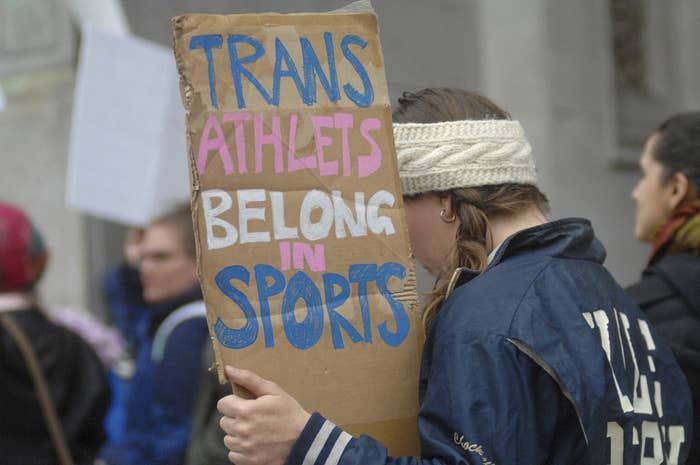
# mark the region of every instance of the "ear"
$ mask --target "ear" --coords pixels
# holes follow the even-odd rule
[[[669,199],[669,205],[673,210],[679,205],[689,196],[691,188],[690,182],[687,175],[681,172],[675,172],[669,181],[671,191]]]
[[[452,216],[453,212],[453,196],[450,192],[450,194],[440,198],[441,208],[445,210],[445,215],[449,217]]]

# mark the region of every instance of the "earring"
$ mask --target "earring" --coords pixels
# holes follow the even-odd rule
[[[456,214],[453,213],[451,217],[446,217],[446,209],[442,209],[440,212],[440,217],[443,222],[448,223],[453,223],[456,219]]]

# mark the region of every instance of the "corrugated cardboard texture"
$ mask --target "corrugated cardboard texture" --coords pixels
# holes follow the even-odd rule
[[[187,15],[173,19],[175,53],[186,112],[193,209],[200,275],[220,377],[225,363],[248,369],[273,380],[298,399],[306,409],[319,411],[354,434],[370,434],[388,445],[392,454],[413,455],[419,453],[416,429],[418,371],[423,338],[394,151],[389,102],[375,14],[244,15],[233,16]],[[354,229],[342,220],[343,214],[356,223]]]

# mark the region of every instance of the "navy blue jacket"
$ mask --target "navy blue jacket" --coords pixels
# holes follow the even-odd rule
[[[136,370],[129,387],[125,416],[125,432],[118,441],[111,441],[103,447],[100,456],[108,465],[180,465],[184,462],[185,452],[190,436],[193,406],[197,391],[204,344],[209,340],[204,303],[200,300],[201,294],[198,287],[196,292],[190,293],[175,301],[154,307],[154,315],[148,335],[140,344],[136,360]]]
[[[315,412],[291,452],[287,465],[474,464],[508,465],[513,464],[612,464],[627,465],[640,464],[642,456],[657,464],[685,463],[692,415],[689,388],[673,357],[639,309],[601,265],[606,254],[587,220],[565,219],[525,230],[510,237],[499,249],[486,271],[480,274],[467,271],[440,310],[427,335],[421,369],[418,424],[422,458],[388,456],[385,448],[370,437],[353,438]]]
[[[140,343],[144,340],[152,313],[152,308],[143,300],[143,289],[138,270],[126,264],[122,264],[107,272],[103,279],[103,290],[105,298],[113,324],[120,332],[130,353],[135,354]]]

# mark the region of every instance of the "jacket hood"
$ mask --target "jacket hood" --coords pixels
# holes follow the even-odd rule
[[[650,274],[656,274],[660,276],[679,293],[682,299],[700,316],[700,257],[689,253],[673,253],[667,255],[649,269],[644,272],[645,275]]]

